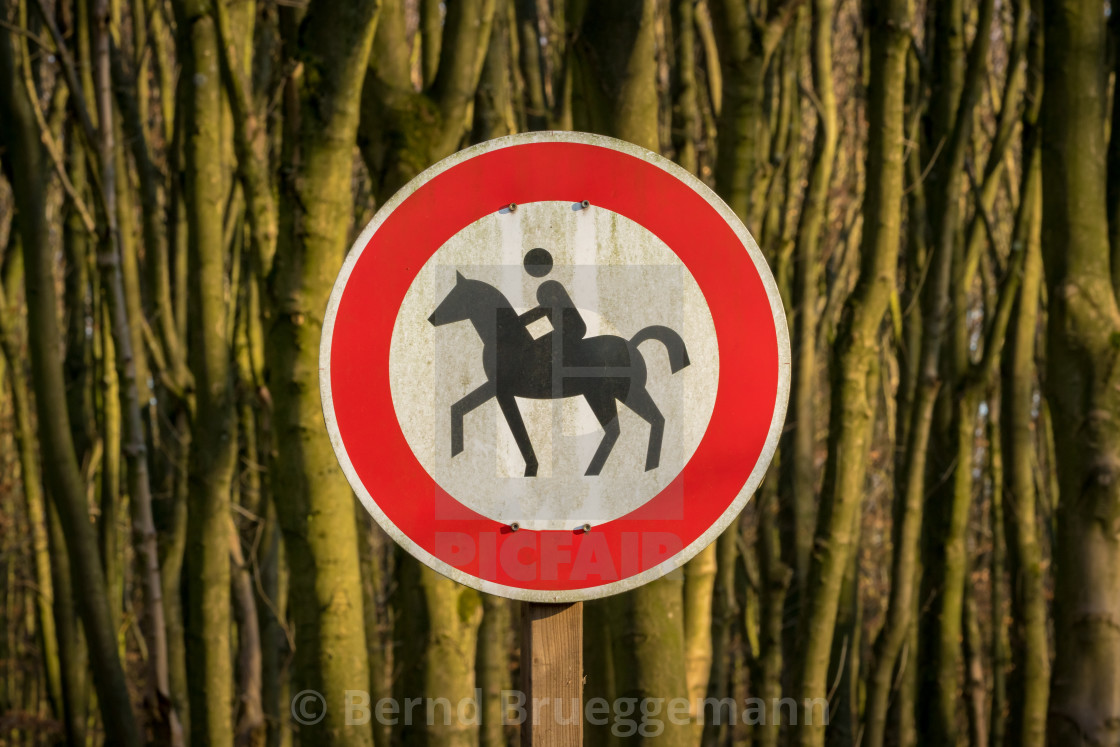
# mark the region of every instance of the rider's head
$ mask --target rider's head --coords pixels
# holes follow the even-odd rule
[[[526,271],[533,277],[542,277],[548,274],[552,268],[553,264],[552,256],[547,250],[538,247],[530,250],[524,257],[524,266]]]

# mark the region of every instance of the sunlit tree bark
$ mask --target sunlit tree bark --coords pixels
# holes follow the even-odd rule
[[[717,191],[750,229],[757,230],[764,206],[761,197],[765,195],[767,182],[762,155],[765,151],[764,79],[772,57],[799,3],[791,0],[763,3],[765,17],[756,18],[746,0],[712,0],[712,15],[722,68],[721,77],[722,87],[719,120],[719,153],[715,173]]]
[[[867,185],[861,267],[858,284],[847,302],[832,362],[832,411],[830,423],[829,453],[816,532],[816,548],[809,575],[810,592],[803,605],[802,630],[803,647],[796,668],[794,691],[802,698],[824,698],[827,694],[827,675],[841,583],[853,547],[853,521],[861,503],[879,386],[879,332],[895,281],[900,238],[903,165],[903,110],[910,10],[907,0],[885,0],[869,4],[867,21],[871,36],[871,75],[868,106],[869,127]],[[798,730],[793,739],[799,745],[823,745],[824,727],[816,723]]]
[[[1120,422],[1113,415],[1120,410],[1120,368],[1116,364],[1120,316],[1111,279],[1106,199],[1106,165],[1103,123],[1107,98],[1105,63],[1106,32],[1102,4],[1093,0],[1056,0],[1044,3],[1044,96],[1041,115],[1042,243],[1048,301],[1047,394],[1052,411],[1059,489],[1055,562],[1055,657],[1051,686],[1049,740],[1054,745],[1108,743],[1120,740],[1120,670],[1112,664],[1120,658],[1120,537],[1115,529],[1120,518]]]
[[[405,30],[405,8],[402,0],[385,0],[362,93],[362,116],[359,142],[379,200],[385,201],[398,189],[432,163],[449,155],[459,148],[471,127],[473,104],[487,50],[497,0],[466,0],[448,5],[448,13],[442,29],[429,25],[423,26],[424,46],[438,42],[438,66],[419,92],[412,84],[410,48]]]
[[[291,573],[290,604],[296,639],[295,681],[299,688],[319,691],[329,706],[322,722],[302,729],[304,737],[321,744],[370,745],[371,730],[345,725],[345,690],[365,687],[369,681],[353,494],[339,469],[323,422],[318,383],[318,352],[324,309],[342,260],[352,216],[350,178],[358,118],[358,101],[377,18],[377,2],[367,0],[344,5],[312,2],[299,24],[293,61],[302,67],[301,75],[287,79],[283,179],[281,183],[278,244],[272,272],[272,325],[267,342],[278,454],[273,466],[274,495]]]
[[[3,162],[14,188],[25,264],[25,288],[33,378],[36,384],[38,424],[52,499],[56,502],[68,548],[82,622],[90,648],[91,663],[104,725],[109,738],[119,745],[139,745],[142,739],[133,713],[112,627],[104,575],[92,529],[88,523],[84,483],[76,460],[66,404],[61,358],[56,343],[62,337],[56,315],[57,306],[45,208],[44,166],[35,124],[26,94],[17,86],[0,85],[0,132],[9,155]],[[0,80],[13,81],[17,75],[10,33],[0,34]]]
[[[219,125],[222,99],[216,26],[207,4],[191,1],[178,6],[178,17],[192,84],[185,101],[185,128],[186,200],[191,308],[189,332],[190,367],[196,384],[196,404],[192,425],[186,558],[188,683],[190,695],[191,733],[194,743],[227,744],[233,740],[233,667],[229,656],[231,628],[229,543],[230,499],[236,455],[236,441],[231,346],[227,336],[226,257],[223,235],[223,191]]]
[[[38,634],[46,674],[48,695],[56,717],[65,717],[65,708],[59,647],[53,610],[54,592],[42,480],[34,438],[34,430],[31,414],[30,394],[17,344],[14,306],[7,300],[4,289],[0,286],[0,354],[3,358],[15,423],[15,439],[18,452],[27,521],[33,539],[32,544],[35,580],[38,587],[35,591]]]
[[[1035,441],[1032,413],[1035,393],[1035,342],[1039,310],[1039,296],[1042,283],[1042,262],[1039,233],[1041,187],[1036,133],[1034,147],[1028,147],[1027,178],[1033,189],[1023,192],[1022,199],[1031,216],[1023,250],[1027,252],[1014,318],[1004,353],[1001,408],[1007,525],[1009,570],[1011,579],[1012,651],[1015,673],[1010,679],[1009,720],[1006,730],[1009,743],[1033,747],[1041,747],[1045,742],[1050,672],[1046,595],[1042,554],[1038,539],[1037,495],[1033,465]],[[1037,116],[1037,101],[1031,104]]]

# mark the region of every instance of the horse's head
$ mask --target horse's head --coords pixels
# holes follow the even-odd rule
[[[456,271],[456,284],[430,316],[428,320],[432,325],[437,326],[470,319],[476,305],[470,286],[478,282],[467,279],[460,273]]]

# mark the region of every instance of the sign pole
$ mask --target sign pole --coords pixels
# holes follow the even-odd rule
[[[583,713],[582,602],[558,604],[523,602],[522,607],[522,622],[521,686],[525,696],[526,721],[521,726],[522,747],[580,747],[583,735]]]

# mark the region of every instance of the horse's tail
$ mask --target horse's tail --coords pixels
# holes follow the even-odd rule
[[[659,325],[652,325],[641,330],[630,339],[630,343],[636,347],[643,342],[650,339],[659,341],[666,347],[669,357],[671,372],[675,373],[690,363],[685,344],[677,332],[667,327]]]

